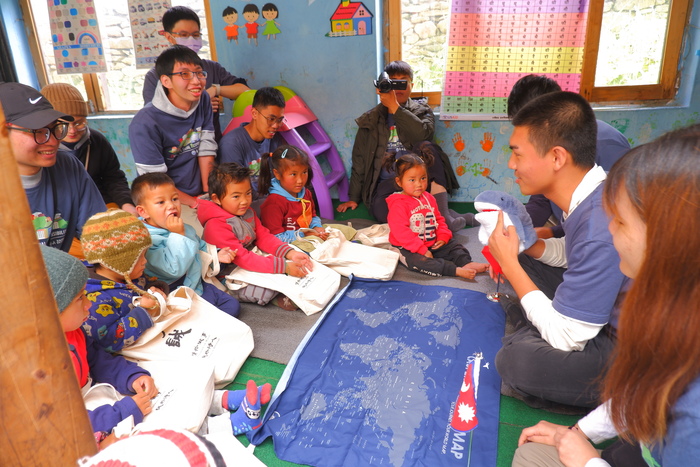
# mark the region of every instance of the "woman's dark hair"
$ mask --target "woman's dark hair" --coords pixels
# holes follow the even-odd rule
[[[300,149],[291,145],[281,145],[272,153],[266,153],[261,157],[260,170],[258,181],[258,191],[260,195],[267,195],[272,185],[273,170],[277,170],[282,175],[286,166],[290,163],[295,163],[309,167],[306,188],[310,187],[313,176],[313,172],[311,168],[308,155]]]

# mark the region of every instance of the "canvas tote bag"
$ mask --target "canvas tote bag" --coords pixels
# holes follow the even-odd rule
[[[135,361],[158,361],[162,360],[177,361],[189,359],[201,359],[212,365],[214,369],[214,380],[218,389],[231,382],[253,349],[253,335],[249,326],[237,319],[223,312],[200,297],[190,288],[182,286],[169,294],[165,312],[155,319],[154,326],[145,331],[135,343],[121,350],[121,354]]]

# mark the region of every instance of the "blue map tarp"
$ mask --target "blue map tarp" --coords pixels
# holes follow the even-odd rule
[[[487,300],[483,293],[439,286],[423,286],[402,282],[353,279],[342,294],[330,305],[299,347],[283,375],[266,412],[263,425],[249,436],[255,445],[272,435],[276,455],[282,460],[316,466],[348,466],[371,465],[402,466],[492,466],[496,464],[500,390],[500,378],[495,369],[494,358],[501,344],[506,319],[500,306]]]

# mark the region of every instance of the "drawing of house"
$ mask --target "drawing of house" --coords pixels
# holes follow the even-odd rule
[[[330,19],[331,25],[331,36],[372,35],[372,21],[373,15],[362,2],[353,2],[349,0],[341,0],[339,5]]]

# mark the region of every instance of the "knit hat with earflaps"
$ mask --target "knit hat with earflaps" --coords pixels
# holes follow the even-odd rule
[[[84,117],[88,116],[89,112],[88,104],[80,93],[77,88],[69,84],[63,83],[51,83],[42,88],[41,93],[52,105],[54,109],[72,116],[80,117]]]
[[[75,299],[79,292],[84,289],[88,279],[88,272],[84,265],[76,258],[63,251],[43,245],[39,245],[43,256],[44,262],[52,288],[54,297],[57,303],[59,313],[63,312],[66,307]]]
[[[129,277],[137,262],[141,253],[153,244],[148,230],[140,220],[128,212],[118,209],[112,209],[106,212],[95,214],[84,224],[81,237],[81,242],[85,258],[90,264],[99,264],[123,276],[128,285],[142,294],[147,293],[134,285]]]

